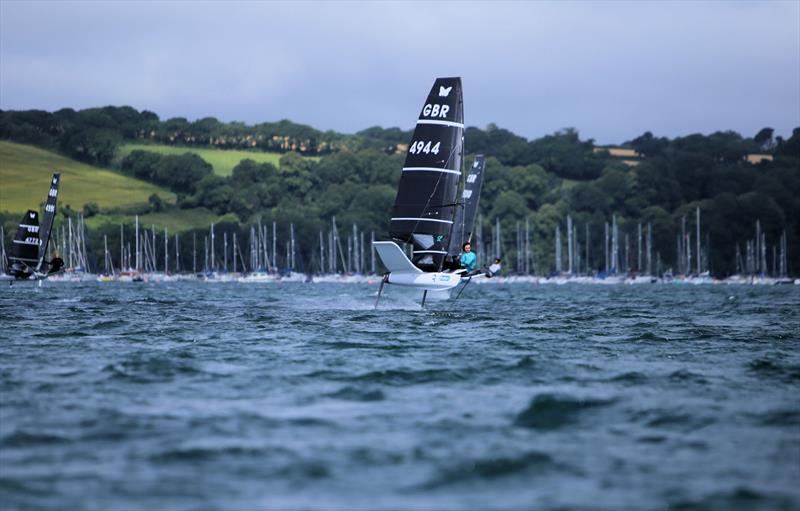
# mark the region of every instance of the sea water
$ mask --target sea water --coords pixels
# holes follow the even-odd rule
[[[377,311],[373,307],[378,285],[292,284],[107,283],[18,286],[0,289],[0,506],[3,510],[30,509],[94,510],[433,509],[800,509],[800,286],[581,286],[489,285],[469,287],[458,300],[435,300],[421,310],[417,294],[388,286]]]

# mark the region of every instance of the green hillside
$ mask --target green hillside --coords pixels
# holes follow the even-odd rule
[[[0,211],[23,212],[30,208],[37,208],[44,202],[48,190],[49,180],[54,171],[61,171],[62,177],[59,198],[59,206],[69,205],[74,209],[81,209],[85,203],[94,202],[101,208],[128,207],[147,204],[149,196],[155,193],[166,201],[174,202],[175,198],[174,194],[160,187],[108,170],[90,166],[64,157],[52,152],[30,146],[0,140]]]
[[[214,213],[205,208],[195,208],[191,209],[174,209],[163,212],[150,213],[139,216],[140,225],[149,229],[153,224],[159,233],[166,227],[170,233],[181,232],[194,229],[204,229],[213,223],[220,223],[225,221],[234,222],[238,221],[234,214],[229,214],[221,216]],[[97,215],[86,220],[87,226],[92,229],[100,228],[107,223],[118,227],[119,224],[134,225],[135,219],[134,215]]]
[[[260,163],[268,162],[278,167],[282,154],[257,151],[231,150],[223,149],[181,147],[153,144],[124,144],[119,148],[117,156],[120,160],[135,150],[141,150],[153,152],[160,154],[177,155],[183,154],[188,152],[196,154],[213,166],[215,174],[226,176],[231,175],[233,169],[242,159],[250,159]],[[319,157],[309,157],[315,160]]]

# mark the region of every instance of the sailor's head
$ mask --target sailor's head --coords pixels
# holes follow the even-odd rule
[[[499,258],[495,258],[494,262],[495,264],[499,264],[501,263],[501,259]]]
[[[467,253],[471,251],[471,246],[470,242],[465,242],[462,246],[463,252],[467,252]]]

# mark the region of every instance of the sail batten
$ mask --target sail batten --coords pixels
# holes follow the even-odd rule
[[[408,148],[392,213],[390,232],[393,239],[414,245],[412,262],[423,271],[437,271],[441,269],[449,244],[455,214],[463,153],[463,100],[460,77],[448,78],[438,78],[434,83],[418,118],[411,142]]]

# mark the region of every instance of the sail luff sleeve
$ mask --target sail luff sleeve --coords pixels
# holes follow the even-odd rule
[[[436,271],[440,269],[448,248],[454,221],[456,197],[460,179],[463,141],[463,98],[460,78],[437,78],[421,110],[407,153],[391,218],[390,235],[397,240],[413,244],[414,252],[413,263],[425,271]]]
[[[484,155],[476,155],[475,159],[468,171],[465,180],[461,198],[461,204],[458,212],[456,216],[456,222],[448,251],[448,255],[455,256],[459,254],[463,243],[472,240],[472,235],[485,173],[485,159]]]

